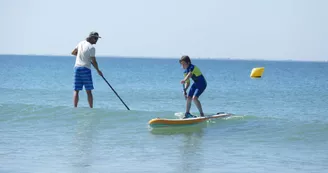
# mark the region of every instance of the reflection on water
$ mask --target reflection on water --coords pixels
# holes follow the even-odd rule
[[[82,116],[77,120],[77,124],[75,137],[73,142],[72,142],[74,150],[71,162],[75,172],[80,173],[84,172],[85,173],[89,172],[88,169],[92,165],[93,161],[93,155],[92,157],[93,149],[93,143],[95,139],[94,139],[97,132],[96,130],[96,126],[99,122],[99,118],[96,116],[92,115],[92,112],[89,112],[89,114]]]
[[[176,172],[187,173],[195,173],[202,172],[203,167],[204,163],[204,157],[202,144],[203,130],[199,130],[201,131],[193,132],[186,132],[184,135],[183,141],[181,141],[183,144],[180,149],[181,153],[181,160],[180,158],[181,165],[176,167]]]
[[[175,126],[163,127],[153,128],[149,128],[151,133],[157,135],[166,135],[179,134],[183,134],[197,132],[201,131],[203,128],[207,126],[206,122],[199,123],[199,124],[184,126]]]
[[[202,143],[202,138],[204,133],[203,129],[207,126],[206,122],[195,125],[188,126],[172,127],[167,127],[157,128],[151,129],[151,133],[157,135],[178,135],[183,137],[179,139],[181,144],[178,149],[180,158],[174,158],[177,162],[176,164],[170,166],[175,166],[175,172],[184,173],[193,173],[202,172],[203,167],[204,163],[204,159]]]

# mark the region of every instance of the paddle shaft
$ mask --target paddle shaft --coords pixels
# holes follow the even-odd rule
[[[114,89],[105,78],[104,76],[101,76],[108,85],[120,100],[124,105],[127,109],[127,110],[131,110],[129,108],[120,97]],[[92,62],[91,64],[94,66],[94,65]]]
[[[113,91],[120,100],[125,106],[129,111],[130,109],[129,108],[120,97],[114,89],[105,78],[103,75],[102,77],[108,85]]]
[[[183,83],[182,86],[184,93],[186,93],[186,89]]]
[[[188,94],[186,92],[186,90],[184,84],[182,84],[183,92],[184,90],[184,95]]]

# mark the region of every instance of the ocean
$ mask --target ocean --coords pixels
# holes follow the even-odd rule
[[[70,56],[0,55],[0,173],[100,173],[104,172],[119,173],[129,172],[186,173],[242,173],[246,172],[259,173],[274,173],[278,172],[291,173],[323,173],[328,171],[328,91],[328,62],[271,61],[210,59],[192,59],[192,63],[198,66],[204,75],[208,83],[207,89],[200,98],[206,115],[222,112],[234,113],[232,117],[209,121],[197,126],[156,130],[148,127],[148,121],[155,117],[176,118],[175,114],[182,114],[185,110],[185,102],[180,81],[183,77],[183,71],[177,59],[102,57],[97,58],[99,66],[107,80],[130,109],[126,108],[103,79],[92,69],[94,85],[94,109],[89,109],[85,91],[80,92],[79,108],[73,108],[73,69],[75,58]],[[249,77],[253,67],[266,67],[262,78],[254,79]],[[198,115],[198,111],[193,103],[191,113]]]

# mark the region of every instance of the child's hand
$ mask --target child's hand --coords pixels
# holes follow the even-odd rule
[[[181,84],[185,84],[185,80],[181,80]]]
[[[188,92],[184,91],[183,92],[185,99],[187,98],[187,93]]]

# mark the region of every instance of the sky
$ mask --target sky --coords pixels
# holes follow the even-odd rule
[[[183,55],[188,55],[192,58],[221,58],[244,59],[281,60],[295,60],[328,61],[328,0],[322,0],[91,0],[0,0],[0,34],[2,39],[0,49],[0,54],[60,55],[65,56],[69,55],[78,42],[85,39],[91,31],[97,31],[102,37],[96,45],[96,56],[110,56],[179,58]]]

